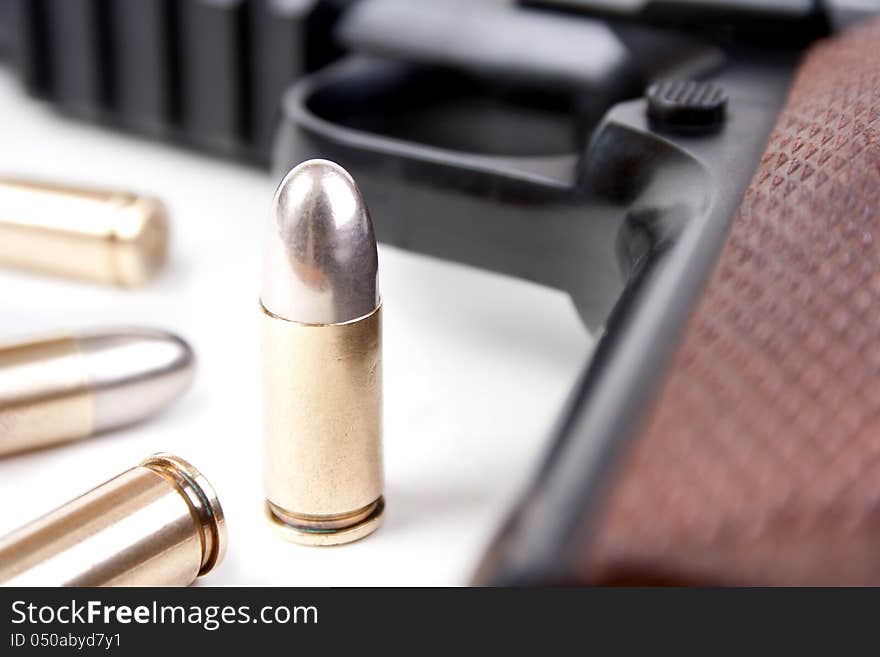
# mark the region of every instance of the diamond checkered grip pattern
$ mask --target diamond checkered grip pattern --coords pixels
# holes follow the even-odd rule
[[[592,583],[762,585],[880,584],[880,22],[871,22],[813,47],[802,64],[762,160],[739,209],[715,269],[689,323],[647,424],[616,478],[582,575]]]

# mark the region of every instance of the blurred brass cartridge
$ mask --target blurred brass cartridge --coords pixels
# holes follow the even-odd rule
[[[0,345],[0,456],[80,439],[146,419],[177,399],[193,380],[194,354],[184,340],[165,332],[148,329],[124,329],[32,338]]]
[[[332,162],[313,160],[298,165],[284,178],[276,192],[266,235],[261,303],[263,358],[263,389],[267,515],[285,538],[305,545],[332,545],[352,542],[369,534],[380,525],[384,508],[382,456],[381,307],[377,286],[378,255],[371,220],[358,188],[347,172]]]
[[[0,265],[124,287],[139,287],[150,281],[162,266],[166,257],[168,237],[168,221],[165,206],[157,199],[125,192],[82,189],[50,184],[4,179],[0,179]]]
[[[209,571],[222,559],[226,543],[225,519],[217,497],[207,480],[186,461],[168,454],[155,454],[138,465],[44,516],[0,539],[0,584],[7,586],[186,586]]]

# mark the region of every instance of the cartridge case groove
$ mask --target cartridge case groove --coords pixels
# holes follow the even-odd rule
[[[225,542],[223,535],[225,520],[217,500],[211,497],[212,489],[202,475],[183,460],[168,454],[156,454],[140,464],[169,479],[188,504],[194,521],[198,524],[200,531],[199,537],[202,549],[202,555],[199,576],[209,571],[222,559]]]
[[[378,527],[383,505],[381,358],[381,303],[372,313],[349,322],[323,325],[304,324],[282,319],[261,308],[263,351],[263,386],[267,497],[269,517],[289,532],[291,541],[321,545],[354,540]],[[369,531],[350,531],[357,527]]]

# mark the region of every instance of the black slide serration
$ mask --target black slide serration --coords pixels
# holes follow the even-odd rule
[[[72,115],[246,161],[268,164],[272,130],[283,91],[297,78],[322,66],[341,53],[332,45],[332,27],[350,0],[303,0],[289,3],[269,0],[0,0],[0,45],[11,60],[29,93],[52,102],[62,111]]]

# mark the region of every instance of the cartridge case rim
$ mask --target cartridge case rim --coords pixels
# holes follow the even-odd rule
[[[265,514],[277,534],[282,538],[287,541],[306,546],[331,546],[348,544],[365,538],[379,528],[384,520],[385,501],[384,496],[380,496],[374,503],[372,512],[365,518],[350,526],[333,529],[320,529],[310,528],[306,525],[294,525],[286,522],[274,513],[271,502],[267,500],[265,504]]]
[[[347,513],[328,515],[318,515],[300,514],[289,511],[275,504],[271,500],[267,500],[267,505],[280,522],[297,527],[302,527],[311,531],[319,531],[342,530],[353,526],[372,515],[381,501],[380,497],[361,508]]]
[[[142,287],[152,280],[163,267],[167,259],[169,235],[168,211],[164,203],[158,199],[153,197],[126,194],[120,208],[120,215],[108,237],[110,241],[117,286],[131,288]]]
[[[225,515],[215,491],[204,475],[187,461],[177,456],[167,453],[156,453],[143,460],[140,465],[151,470],[164,477],[170,479],[186,502],[199,523],[202,542],[202,558],[198,576],[204,575],[212,570],[224,557],[228,541]]]

